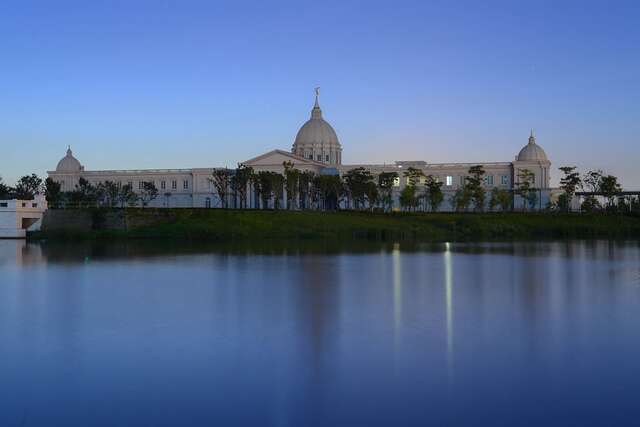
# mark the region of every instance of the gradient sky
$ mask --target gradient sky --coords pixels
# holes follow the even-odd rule
[[[535,128],[538,139],[553,163],[553,182],[557,181],[557,166],[572,164],[584,169],[599,168],[621,177],[624,188],[640,189],[640,1],[583,1],[361,1],[272,2],[268,1],[51,1],[3,0],[0,4],[0,173],[11,184],[22,174],[52,170],[69,145],[87,169],[165,168],[230,166],[274,148],[290,149],[298,128],[309,118],[314,86],[321,86],[321,107],[343,143],[343,163],[419,160],[430,162],[511,161],[526,142],[530,128]]]

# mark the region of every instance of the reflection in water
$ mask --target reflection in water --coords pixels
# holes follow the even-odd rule
[[[445,275],[445,290],[446,328],[446,339],[447,344],[446,349],[447,365],[447,369],[450,380],[453,373],[453,275],[451,255],[450,247],[450,243],[446,242],[443,254]]]
[[[393,265],[393,282],[394,322],[394,339],[397,345],[400,335],[400,330],[402,326],[402,277],[401,254],[399,244],[395,243],[393,247],[392,253],[391,253]]]
[[[640,391],[640,345],[636,326],[640,323],[640,248],[638,242],[556,242],[415,244],[312,242],[244,244],[186,244],[176,247],[156,242],[81,243],[77,244],[0,241],[0,425],[155,425],[404,425],[632,425],[640,414],[634,398]]]

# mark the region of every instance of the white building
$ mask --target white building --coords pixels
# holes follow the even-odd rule
[[[383,172],[397,172],[399,176],[394,193],[396,198],[407,183],[407,178],[403,177],[403,171],[410,167],[420,169],[426,175],[432,175],[442,182],[445,195],[451,195],[464,184],[469,168],[481,164],[486,172],[484,179],[487,190],[495,187],[511,190],[517,188],[520,171],[526,169],[533,173],[534,181],[533,186],[540,190],[538,207],[544,207],[549,199],[550,189],[550,163],[544,151],[537,143],[532,130],[527,144],[518,152],[513,161],[461,163],[429,163],[425,161],[397,161],[387,164],[342,164],[342,148],[335,130],[323,117],[316,90],[316,96],[310,119],[299,129],[290,152],[277,149],[243,162],[257,171],[271,171],[283,173],[283,161],[292,162],[296,168],[317,173],[335,173],[342,174],[355,167],[363,167],[375,174]],[[61,184],[63,192],[73,190],[81,177],[93,184],[106,181],[112,181],[123,185],[130,184],[135,191],[142,190],[144,182],[153,182],[158,190],[158,197],[149,205],[157,207],[219,207],[220,202],[210,178],[214,168],[184,169],[116,170],[86,170],[74,156],[69,147],[65,157],[60,160],[55,170],[48,172],[49,177]],[[254,207],[254,197],[249,196],[249,206]],[[452,209],[446,201],[441,210]]]
[[[47,203],[44,196],[39,195],[33,200],[0,200],[0,238],[25,238],[27,230],[33,231],[39,229],[42,217],[44,212],[47,208]]]

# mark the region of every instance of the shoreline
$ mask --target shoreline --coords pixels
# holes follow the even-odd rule
[[[625,215],[595,214],[518,213],[453,213],[399,212],[389,213],[357,211],[320,212],[314,211],[208,209],[189,208],[167,209],[138,208],[134,209],[99,209],[49,210],[45,215],[41,231],[28,233],[27,240],[93,240],[160,239],[223,241],[264,240],[365,240],[431,242],[481,240],[572,239],[640,239],[640,217]]]

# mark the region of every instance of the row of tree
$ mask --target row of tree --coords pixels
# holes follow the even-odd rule
[[[394,207],[393,188],[399,183],[400,175],[396,172],[382,172],[376,176],[363,167],[351,169],[342,176],[318,174],[308,171],[299,171],[292,163],[284,162],[284,174],[268,171],[254,172],[251,167],[240,165],[236,170],[218,169],[214,171],[211,180],[221,201],[221,207],[228,208],[230,199],[237,202],[235,207],[246,208],[248,190],[252,189],[257,198],[256,207],[280,209],[283,198],[286,209],[309,209],[334,210],[344,205],[347,209],[390,211]],[[452,208],[458,211],[466,211],[470,209],[480,212],[486,209],[507,211],[513,208],[513,192],[495,187],[491,190],[488,204],[484,178],[485,172],[482,165],[470,167],[464,182],[449,199]],[[407,183],[403,188],[399,196],[399,206],[406,211],[438,211],[445,200],[445,195],[442,189],[444,183],[432,175],[425,175],[421,169],[409,167],[402,174]],[[524,208],[534,208],[538,199],[538,191],[534,186],[534,176],[529,170],[521,170],[519,174],[519,180],[517,192],[526,202]]]
[[[637,197],[619,195],[622,191],[622,187],[615,176],[603,173],[601,170],[591,170],[581,175],[575,166],[565,166],[559,168],[563,175],[560,181],[560,186],[563,191],[555,205],[556,208],[561,211],[570,211],[572,203],[576,193],[580,190],[587,193],[584,197],[580,206],[581,211],[588,212],[593,212],[602,210],[613,211],[637,211],[639,201]],[[605,202],[604,206],[599,202],[599,197],[604,198]]]
[[[249,206],[249,194],[255,194],[254,207],[295,210],[309,209],[324,210],[336,210],[343,206],[349,209],[391,211],[394,206],[393,190],[399,183],[401,176],[396,172],[383,172],[375,175],[363,167],[351,169],[342,176],[335,174],[317,174],[296,169],[292,163],[285,161],[283,174],[271,171],[254,171],[251,167],[241,164],[235,169],[215,169],[209,179],[218,197],[220,208],[245,208]],[[43,182],[36,174],[20,177],[14,187],[9,187],[0,180],[0,198],[32,199],[36,194],[44,192],[50,207],[113,207],[146,206],[158,197],[158,190],[153,182],[142,182],[137,192],[129,185],[108,181],[92,184],[82,177],[72,191],[63,192],[59,183],[49,178]],[[540,189],[536,188],[534,174],[525,169],[518,171],[515,189],[511,190],[494,187],[487,191],[484,167],[477,165],[470,168],[463,182],[447,200],[453,210],[482,212],[486,209],[508,211],[518,208],[523,210],[534,209],[539,200]],[[638,210],[639,198],[622,198],[618,195],[622,189],[616,177],[598,170],[580,174],[573,165],[559,168],[563,175],[559,184],[563,192],[555,203],[548,205],[548,210],[569,211],[572,201],[579,190],[588,191],[581,204],[581,210],[588,212],[603,210]],[[406,211],[438,211],[445,201],[442,182],[434,175],[425,175],[421,169],[409,167],[401,175],[407,181],[399,195],[399,207]],[[514,196],[519,196],[520,206],[514,206]],[[598,201],[600,196],[606,200],[605,207]]]

